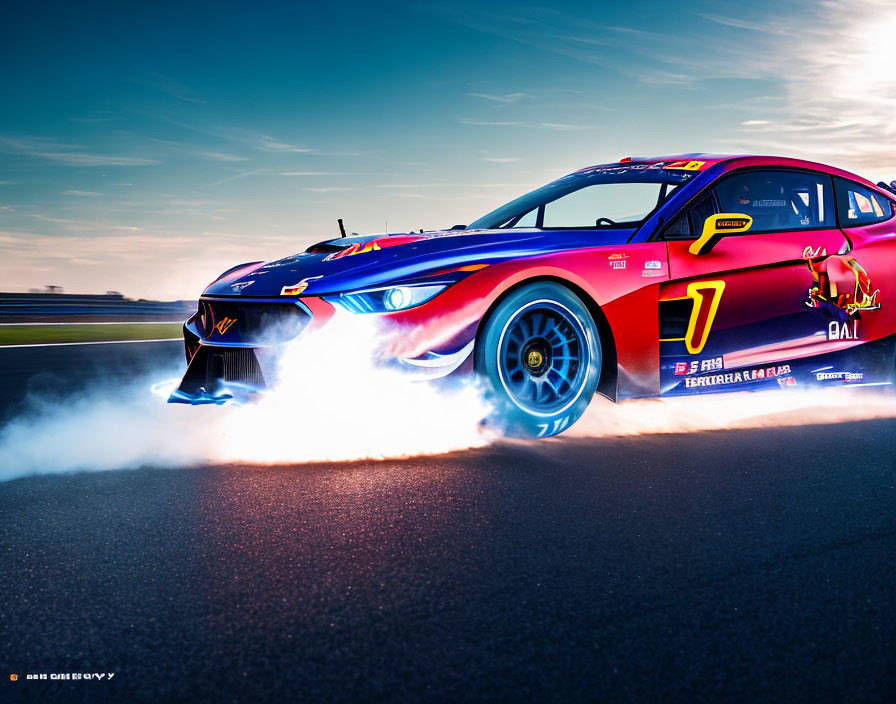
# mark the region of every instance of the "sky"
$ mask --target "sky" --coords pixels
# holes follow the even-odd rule
[[[116,290],[134,298],[195,298],[221,271],[241,262],[282,257],[338,234],[336,218],[343,218],[349,232],[377,233],[465,224],[516,196],[578,168],[627,156],[682,152],[765,153],[811,158],[849,169],[875,180],[896,178],[896,5],[888,0],[801,1],[583,2],[392,2],[255,2],[14,3],[5,7],[0,41],[0,291],[21,291],[53,284],[83,294]]]

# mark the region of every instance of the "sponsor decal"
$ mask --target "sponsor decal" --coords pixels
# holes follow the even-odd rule
[[[722,231],[727,230],[740,230],[748,225],[749,221],[745,218],[728,218],[724,219],[720,219],[716,221],[716,230]]]
[[[280,295],[285,296],[297,296],[304,292],[308,287],[311,282],[323,278],[323,275],[308,277],[293,285],[282,287]]]
[[[859,319],[852,319],[852,326],[847,322],[841,323],[837,321],[831,321],[828,326],[827,335],[827,340],[859,340],[858,328],[859,324]]]
[[[779,386],[784,387],[796,386],[797,384],[796,379],[791,376],[786,377],[777,379]]]
[[[852,255],[834,255],[817,261],[811,258],[806,259],[807,266],[812,274],[813,280],[804,303],[811,308],[819,308],[823,304],[832,305],[852,316],[861,311],[877,310],[881,307],[878,298],[880,293],[879,289],[874,289],[869,274]]]
[[[827,256],[826,249],[820,246],[814,249],[811,245],[804,248],[802,255],[802,259],[807,260]]]
[[[675,375],[690,375],[723,370],[724,366],[723,358],[722,356],[698,360],[693,360],[675,363],[674,372]]]
[[[218,334],[222,336],[232,327],[237,323],[237,320],[234,318],[225,317],[213,326],[213,330],[218,332]]]
[[[601,174],[601,175],[608,174],[616,175],[631,172],[662,169],[664,165],[663,162],[627,162],[620,164],[604,165],[580,170],[561,179],[571,178],[576,174],[584,174],[588,175]]]
[[[782,199],[762,199],[760,200],[753,200],[751,204],[753,208],[754,207],[783,207],[787,205],[786,201]]]
[[[816,380],[820,381],[835,380],[848,382],[862,380],[863,378],[863,373],[847,372],[815,372]]]
[[[629,257],[629,254],[625,253],[613,253],[607,256],[608,261],[612,269],[626,269],[626,261]]]
[[[729,372],[696,377],[686,377],[685,382],[685,388],[694,388],[720,386],[724,386],[746,382],[760,381],[791,374],[791,365],[783,365]]]
[[[254,283],[254,279],[246,282],[241,282],[235,283],[231,285],[231,289],[235,292],[239,292],[246,288]]]
[[[645,270],[657,270],[662,269],[662,263],[657,260],[649,260],[645,262],[644,267]]]
[[[629,257],[629,253],[612,253],[607,256],[607,260],[611,262],[623,260],[627,260]]]
[[[662,271],[650,270],[646,270],[641,273],[642,277],[657,277],[664,276],[664,273]]]
[[[677,161],[666,164],[663,168],[673,170],[699,171],[705,166],[706,162],[702,161],[690,160],[692,161]]]

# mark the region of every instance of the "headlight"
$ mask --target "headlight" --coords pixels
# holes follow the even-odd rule
[[[353,313],[381,313],[408,309],[425,303],[446,289],[451,284],[443,283],[436,284],[419,284],[399,285],[339,294],[334,300]]]

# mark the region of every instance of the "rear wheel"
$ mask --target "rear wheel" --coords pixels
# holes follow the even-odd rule
[[[553,282],[539,282],[522,287],[505,298],[488,318],[476,346],[476,367],[487,380],[491,400],[497,409],[492,421],[510,435],[545,437],[562,432],[582,415],[597,387],[601,362],[601,348],[596,328],[590,313],[580,299],[567,288]]]

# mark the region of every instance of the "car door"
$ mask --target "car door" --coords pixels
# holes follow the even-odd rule
[[[660,286],[659,302],[661,390],[665,394],[691,393],[796,384],[794,361],[829,352],[832,348],[826,319],[812,303],[813,268],[821,268],[828,257],[846,251],[849,244],[837,225],[831,176],[810,171],[749,169],[723,176],[672,221],[663,234],[667,246],[670,280]],[[707,253],[694,255],[689,250],[709,216],[720,213],[743,214],[753,219],[747,232],[725,236]]]

